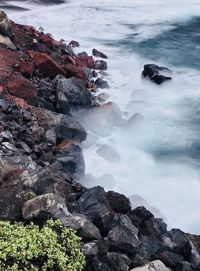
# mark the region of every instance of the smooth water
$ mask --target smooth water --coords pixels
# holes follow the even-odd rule
[[[200,200],[200,56],[200,6],[200,0],[142,0],[138,1],[128,0],[84,0],[73,0],[61,5],[49,6],[36,5],[29,1],[19,3],[23,7],[31,9],[25,12],[9,11],[11,18],[18,22],[43,27],[45,31],[53,33],[56,38],[64,38],[67,42],[73,39],[77,40],[81,43],[82,49],[91,53],[91,49],[95,47],[108,55],[108,80],[111,88],[106,91],[110,95],[109,100],[114,101],[122,111],[123,118],[127,119],[137,112],[140,116],[136,122],[132,122],[128,127],[117,126],[113,123],[100,122],[89,114],[79,120],[88,127],[88,141],[83,145],[87,172],[100,179],[94,184],[86,180],[86,185],[104,184],[106,189],[114,189],[131,197],[134,206],[138,200],[140,204],[144,204],[143,198],[151,205],[158,209],[170,227],[178,227],[189,232],[200,233],[200,211],[198,204]],[[148,81],[141,80],[141,72],[145,63],[153,63],[171,68],[173,80],[161,86],[155,85]]]

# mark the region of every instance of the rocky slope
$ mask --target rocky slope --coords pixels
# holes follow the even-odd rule
[[[18,25],[8,19],[4,12],[0,12],[0,219],[7,219],[11,221],[33,221],[41,225],[47,218],[59,218],[63,224],[77,230],[78,235],[82,237],[83,243],[83,250],[87,260],[86,270],[90,271],[163,270],[175,270],[179,271],[200,270],[199,236],[188,235],[178,229],[167,230],[166,224],[160,219],[155,217],[143,207],[132,209],[129,199],[122,195],[113,191],[105,192],[102,187],[85,188],[80,183],[85,173],[83,155],[79,144],[87,138],[86,130],[71,116],[71,110],[77,107],[100,110],[105,110],[109,116],[114,114],[114,106],[110,103],[102,105],[97,102],[94,94],[99,87],[108,88],[107,82],[98,77],[98,72],[107,69],[107,63],[101,58],[107,58],[103,53],[93,50],[93,54],[98,60],[84,52],[75,55],[73,48],[79,44],[74,41],[67,45],[62,41],[57,41],[49,34],[45,34],[31,26]]]

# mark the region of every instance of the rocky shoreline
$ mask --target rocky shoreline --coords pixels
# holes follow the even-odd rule
[[[73,48],[80,45],[76,41],[72,41],[67,45],[62,41],[57,41],[50,35],[37,30],[31,26],[19,25],[9,20],[4,12],[0,12],[0,142],[0,219],[13,221],[34,222],[41,225],[49,218],[60,219],[65,226],[75,229],[83,242],[83,251],[86,257],[87,264],[85,270],[91,271],[164,270],[172,270],[181,271],[200,270],[200,237],[187,234],[178,229],[167,230],[167,225],[160,219],[155,217],[143,207],[132,209],[129,199],[123,195],[112,191],[107,192],[99,186],[88,189],[80,184],[85,174],[84,160],[81,148],[81,142],[85,140],[87,136],[85,129],[72,117],[71,112],[75,108],[84,108],[107,111],[111,116],[115,109],[112,103],[101,104],[94,94],[99,88],[109,88],[108,83],[97,74],[107,69],[106,56],[97,50],[93,50],[94,57],[84,52],[76,55]]]

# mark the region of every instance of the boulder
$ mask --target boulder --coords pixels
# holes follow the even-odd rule
[[[99,70],[107,70],[107,62],[102,60],[96,60],[95,62],[94,69]]]
[[[61,113],[65,114],[69,112],[69,104],[87,106],[91,105],[91,92],[88,91],[84,86],[81,80],[78,80],[78,79],[74,77],[67,79],[63,77],[58,76],[55,80],[56,88],[56,100],[57,110]]]
[[[7,83],[6,88],[9,92],[11,94],[15,96],[23,99],[32,105],[37,105],[38,103],[37,91],[37,87],[27,79],[22,76],[18,74],[17,74]]]
[[[107,193],[107,197],[109,201],[111,207],[114,211],[118,213],[125,214],[130,211],[131,211],[131,206],[130,202],[128,198],[122,194],[112,191],[108,191]]]
[[[103,53],[94,48],[92,51],[93,55],[97,57],[103,58],[107,58],[107,56]]]
[[[135,252],[140,243],[139,241],[138,234],[138,230],[132,223],[129,217],[125,215],[119,215],[119,216],[115,222],[114,226],[111,229],[108,234],[108,238],[111,242],[111,246],[114,251],[126,252],[131,254]]]
[[[160,74],[160,72],[170,72],[170,70],[164,67],[160,67],[154,64],[146,64],[145,66],[144,64],[144,69],[142,73],[142,75],[144,78],[147,77],[153,82],[160,85],[161,84],[164,82],[172,79],[171,77]]]
[[[107,81],[104,80],[100,78],[99,78],[97,79],[96,79],[95,83],[97,86],[98,87],[102,89],[106,89],[105,88],[109,89],[110,87]]]
[[[10,21],[5,12],[1,10],[0,13],[0,34],[1,34],[8,37],[12,37],[13,34],[12,33],[10,26]]]
[[[92,56],[87,56],[89,55],[85,52],[82,52],[81,54],[80,52],[76,58],[76,62],[77,66],[82,67],[86,67],[91,69],[94,68],[95,64],[94,65],[94,60]]]
[[[11,41],[9,37],[4,36],[0,35],[0,44],[4,45],[5,46],[10,49],[15,50],[16,48],[16,47],[12,41]]]
[[[28,78],[32,77],[34,70],[34,64],[32,62],[28,61],[21,61],[19,65],[18,70],[22,75]]]
[[[38,52],[36,53],[35,54],[34,59],[36,68],[45,76],[49,77],[52,79],[56,77],[57,75],[62,74],[60,75],[65,75],[65,72],[59,64],[53,60],[50,56],[45,53]]]
[[[172,271],[172,270],[166,267],[161,261],[157,260],[155,261],[149,262],[149,263],[141,267],[138,267],[131,270],[132,271]]]
[[[109,202],[107,198],[106,193],[102,187],[97,186],[86,190],[77,201],[71,203],[70,208],[71,211],[76,213],[80,213],[85,215],[99,228],[102,235],[105,236],[110,229],[111,229],[114,217],[114,214],[109,204]]]
[[[129,259],[127,255],[119,253],[113,252],[108,252],[106,256],[105,256],[103,260],[109,267],[112,271],[128,271],[131,264],[131,260]]]
[[[164,251],[162,252],[161,252],[157,254],[152,257],[153,260],[158,260],[162,261],[165,265],[173,269],[174,270],[178,266],[184,261],[184,257],[182,255],[168,251]]]

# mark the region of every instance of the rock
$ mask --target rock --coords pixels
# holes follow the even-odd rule
[[[68,44],[72,47],[79,47],[80,45],[78,41],[73,40]]]
[[[81,81],[80,81],[74,77],[67,79],[63,77],[57,77],[55,80],[56,86],[57,108],[60,113],[62,113],[66,114],[69,110],[69,104],[87,106],[91,105],[91,92],[88,91],[84,86]]]
[[[192,271],[193,269],[190,263],[189,263],[185,261],[184,261],[180,263],[176,266],[176,271]]]
[[[173,269],[173,270],[176,269],[177,266],[184,261],[184,257],[182,255],[170,252],[171,251],[164,251],[162,252],[157,254],[152,257],[154,261],[155,260],[159,260],[162,261],[165,265]]]
[[[65,75],[65,72],[59,64],[53,60],[50,56],[45,53],[42,53],[39,52],[35,53],[34,59],[36,67],[43,75],[51,78],[52,79],[56,77],[57,75],[62,74],[60,75]]]
[[[7,37],[0,35],[0,44],[2,44],[6,46],[8,48],[14,50],[16,50],[16,47],[10,39],[11,38]]]
[[[94,69],[99,70],[107,70],[107,62],[102,60],[98,60],[96,61],[95,62]]]
[[[70,63],[66,64],[68,65],[63,66],[63,68],[66,72],[67,77],[71,77],[75,76],[75,77],[80,79],[84,81],[82,82],[87,82],[87,81],[92,79],[93,75],[91,70],[85,67],[80,67]]]
[[[105,263],[99,260],[98,257],[97,257],[93,258],[94,259],[88,261],[85,268],[86,271],[112,271],[109,266]]]
[[[131,260],[129,259],[127,255],[119,253],[112,252],[108,252],[105,258],[104,259],[105,262],[109,267],[112,271],[128,271],[131,264]]]
[[[83,246],[83,251],[84,255],[88,258],[91,257],[96,256],[98,252],[98,248],[95,242],[88,242],[90,243],[85,243]]]
[[[97,255],[102,258],[102,257],[106,255],[109,249],[109,242],[105,240],[101,239],[102,240],[96,240],[92,242],[86,243],[84,244],[83,249],[84,255],[88,257],[87,258],[93,257]]]
[[[96,79],[95,83],[99,88],[103,89],[107,88],[108,90],[110,87],[107,81],[104,80],[100,78],[99,78],[97,79]]]
[[[161,235],[166,232],[166,229],[167,225],[161,220],[163,219],[154,218],[154,216],[144,207],[138,207],[128,213],[129,216],[132,221],[132,222],[139,230],[140,234],[153,237],[160,238]]]
[[[97,50],[98,49],[93,49],[92,52],[94,56],[103,58],[107,58],[107,56],[103,53]]]
[[[17,75],[17,76],[10,80],[6,86],[7,90],[8,88],[9,93],[13,95],[23,99],[32,105],[37,105],[38,103],[37,90],[36,86],[31,83],[30,81],[25,78],[21,76]]]
[[[99,102],[102,103],[106,102],[107,99],[108,101],[109,96],[110,98],[109,94],[105,93],[100,93],[97,97]]]
[[[104,190],[102,187],[97,186],[86,190],[77,201],[71,203],[70,208],[71,211],[76,213],[80,213],[85,215],[99,228],[102,235],[105,236],[112,226],[114,215],[113,211],[110,207],[108,199]]]
[[[0,34],[1,34],[8,37],[12,37],[12,35],[13,35],[11,30],[10,27],[10,22],[5,12],[1,10],[0,13]]]
[[[174,253],[178,253],[182,255],[184,255],[185,260],[191,263],[193,268],[200,268],[200,257],[199,253],[192,242],[189,238],[185,233],[178,229],[172,229],[172,230],[165,233],[162,237],[163,242],[164,246]]]
[[[57,216],[59,217],[64,225],[73,229],[76,230],[78,236],[80,236],[83,240],[85,242],[101,239],[101,235],[98,228],[85,216],[81,214],[75,214],[71,215]]]
[[[70,143],[68,144],[62,148],[57,149],[56,153],[55,154],[55,159],[57,163],[57,166],[59,162],[59,169],[66,173],[67,173],[71,176],[72,180],[75,180],[76,182],[80,179],[84,177],[85,173],[85,164],[82,151],[80,147],[77,145]]]
[[[21,61],[19,66],[18,71],[24,76],[28,78],[32,77],[34,69],[34,64],[31,62],[25,61]]]
[[[140,244],[138,236],[138,230],[132,223],[129,217],[125,215],[120,215],[115,223],[115,224],[111,229],[108,234],[108,238],[111,242],[113,250],[117,251],[130,253],[134,253],[139,245]]]
[[[128,198],[122,194],[112,191],[108,191],[107,193],[107,197],[109,201],[111,207],[114,211],[118,213],[125,214],[130,211],[131,211],[131,206],[130,202]]]
[[[131,270],[132,271],[172,271],[172,270],[166,267],[161,261],[157,260],[155,261],[149,262],[149,263],[142,267],[138,267]]]
[[[97,154],[104,158],[106,160],[112,162],[119,162],[121,159],[120,155],[118,153],[114,148],[114,147],[111,146],[106,144],[104,144],[98,148],[96,152],[97,152]]]
[[[170,80],[173,78],[160,74],[160,71],[166,72],[170,72],[169,69],[168,69],[164,67],[160,67],[154,64],[146,64],[145,66],[144,64],[144,69],[142,73],[142,75],[145,79],[145,77],[149,77],[150,80],[157,84],[161,84],[166,81]]]
[[[78,55],[76,58],[76,62],[77,66],[82,67],[86,67],[91,69],[94,68],[95,65],[94,60],[92,56],[88,56],[86,52],[83,52],[79,54]]]

